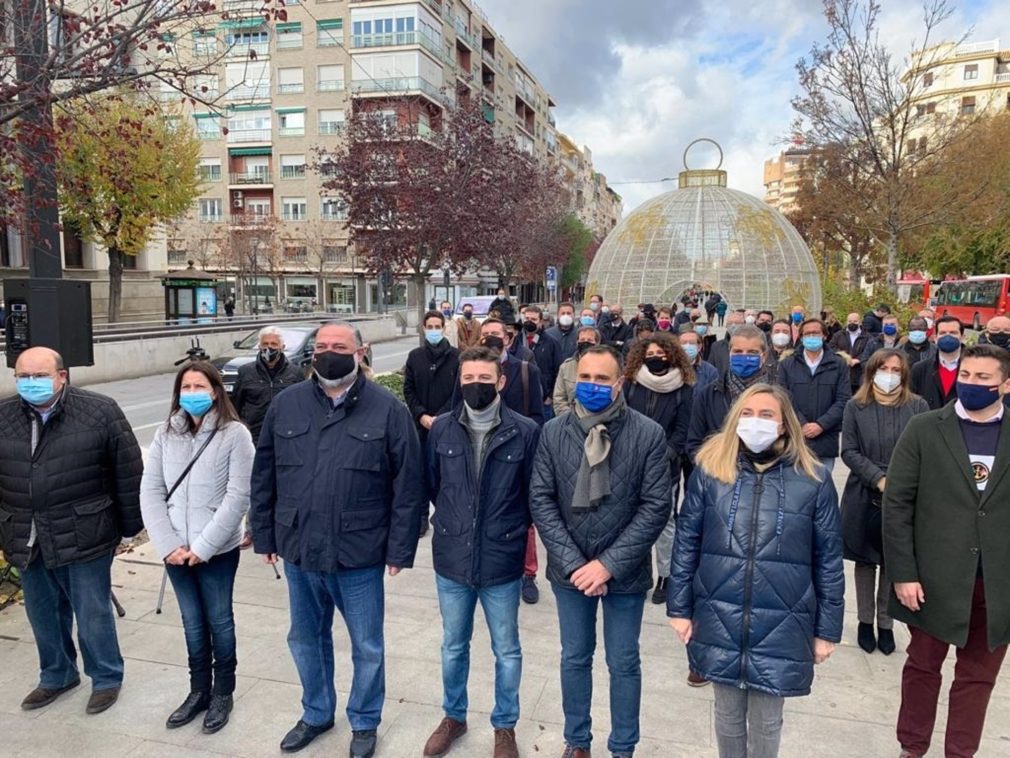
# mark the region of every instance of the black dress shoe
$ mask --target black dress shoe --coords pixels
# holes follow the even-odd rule
[[[859,623],[858,627],[857,640],[859,647],[867,653],[873,653],[876,648],[876,641],[873,624],[869,624]]]
[[[167,729],[173,729],[181,727],[193,721],[197,716],[208,708],[211,698],[208,692],[191,692],[184,701],[169,717],[166,723]]]
[[[666,603],[666,593],[668,580],[660,577],[657,582],[651,598],[651,602],[658,605]]]
[[[48,705],[54,701],[61,695],[77,687],[81,683],[79,678],[63,687],[52,689],[41,687],[36,688],[25,697],[21,704],[22,710],[34,710]]]
[[[350,758],[372,758],[375,753],[377,738],[377,734],[376,730],[365,730],[363,731],[354,731],[350,747]]]
[[[300,720],[287,734],[281,742],[280,747],[283,752],[296,752],[308,746],[316,737],[333,728],[334,724],[333,720],[319,726],[314,726]]]
[[[233,707],[233,699],[231,695],[215,695],[211,697],[208,709],[203,722],[202,732],[205,734],[213,734],[219,731],[228,723],[230,714]]]
[[[893,632],[891,629],[878,629],[878,636],[877,647],[884,656],[892,654],[896,648]]]

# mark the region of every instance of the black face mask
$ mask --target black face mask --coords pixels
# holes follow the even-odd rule
[[[764,322],[758,322],[757,324],[758,328],[762,330],[762,332],[767,333],[771,333],[772,324],[766,321]]]
[[[595,346],[595,343],[583,342],[579,342],[577,345],[577,351],[578,355],[582,355],[590,348]]]
[[[464,310],[463,315],[466,320],[470,320],[474,317],[472,311],[465,311]]]
[[[315,371],[324,379],[330,381],[338,381],[345,378],[355,370],[356,362],[353,354],[344,354],[326,351],[314,355],[312,364]]]
[[[989,343],[1002,348],[1007,349],[1010,344],[1010,333],[1004,332],[995,332],[993,333],[989,333],[987,337]]]
[[[504,351],[504,341],[502,338],[491,335],[481,338],[481,344],[490,349],[500,352]]]
[[[848,331],[853,332],[853,333],[859,330],[859,324],[850,323],[847,326]]]
[[[644,364],[651,374],[661,374],[669,368],[669,362],[666,357],[660,356],[655,356],[646,358],[645,357]]]
[[[536,333],[539,329],[539,325],[531,321],[525,321],[523,324],[523,330],[529,334]]]
[[[265,348],[260,350],[260,356],[264,361],[268,363],[272,362],[279,356],[280,352],[279,350],[271,348]]]
[[[461,385],[461,393],[464,401],[472,410],[479,411],[486,409],[494,400],[498,396],[497,383],[486,383],[476,382],[467,384]]]

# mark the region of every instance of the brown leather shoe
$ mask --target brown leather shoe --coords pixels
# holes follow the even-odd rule
[[[591,758],[591,751],[587,748],[580,748],[569,745],[566,745],[565,749],[562,755],[562,758]]]
[[[455,741],[467,732],[467,724],[445,717],[426,742],[423,753],[426,758],[433,758],[443,755],[449,751]]]
[[[687,684],[692,687],[702,687],[711,683],[700,675],[690,670],[687,679]]]
[[[61,695],[77,687],[80,683],[80,679],[77,679],[63,688],[51,689],[40,687],[36,688],[25,697],[21,704],[21,708],[26,711],[41,708],[50,704],[54,701]]]
[[[120,687],[118,687],[93,691],[86,707],[86,714],[95,715],[103,712],[113,705],[118,699],[120,691]]]
[[[495,737],[495,746],[493,758],[519,758],[519,753],[515,738],[515,731],[511,728],[494,729]]]

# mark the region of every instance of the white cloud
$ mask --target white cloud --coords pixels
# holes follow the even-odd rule
[[[808,0],[727,0],[701,3],[670,0],[623,0],[593,3],[575,0],[482,0],[490,20],[557,101],[558,128],[592,150],[595,164],[625,199],[625,212],[677,184],[615,184],[623,180],[674,178],[681,169],[683,148],[696,137],[710,137],[722,143],[730,186],[761,196],[763,162],[781,149],[780,141],[788,136],[793,114],[790,103],[797,90],[795,63],[826,35],[819,2]],[[1005,0],[968,0],[943,27],[943,33],[958,39],[974,25],[973,39],[1002,38],[1004,48],[1010,47],[1010,14],[1005,13]],[[921,0],[887,0],[881,20],[882,35],[899,61],[903,60],[921,30]],[[701,149],[691,155],[692,165],[712,160]]]

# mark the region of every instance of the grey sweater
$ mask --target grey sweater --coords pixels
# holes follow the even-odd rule
[[[474,411],[464,402],[465,411],[462,418],[462,423],[467,430],[470,438],[475,478],[478,488],[480,484],[481,465],[486,444],[491,433],[500,423],[500,415],[499,410],[501,402],[500,394],[489,406],[481,411]]]

